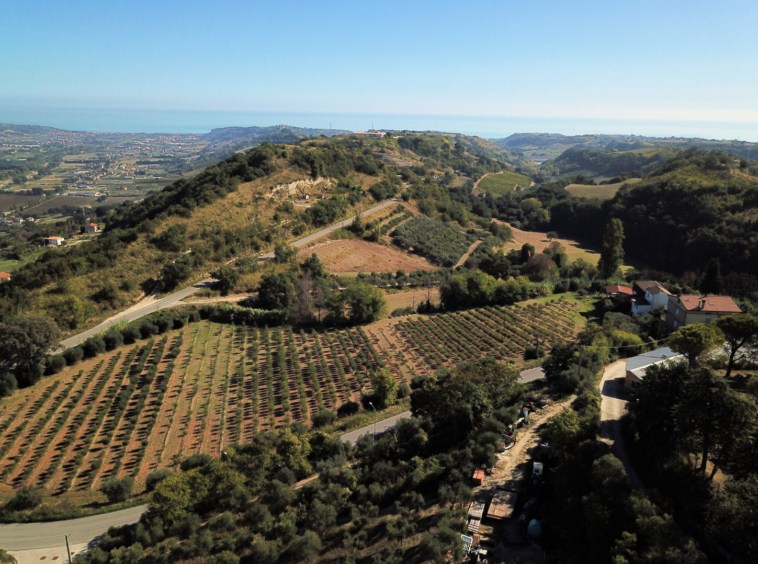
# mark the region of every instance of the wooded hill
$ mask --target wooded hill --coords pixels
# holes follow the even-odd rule
[[[716,257],[720,260],[723,274],[758,276],[758,167],[752,162],[725,153],[701,151],[692,149],[672,158],[636,184],[623,186],[613,198],[605,201],[572,197],[564,188],[572,179],[545,184],[526,192],[516,192],[495,199],[491,197],[471,198],[472,205],[481,215],[487,207],[494,216],[513,223],[516,227],[533,230],[556,230],[563,236],[574,237],[591,244],[599,245],[606,225],[611,218],[620,218],[624,227],[626,252],[645,266],[680,275],[687,271],[702,272],[709,258]]]
[[[140,202],[98,213],[98,221],[106,230],[98,239],[75,246],[47,250],[39,259],[15,272],[10,283],[0,285],[0,315],[4,318],[18,313],[51,315],[65,331],[75,331],[129,305],[162,280],[164,290],[200,280],[228,262],[272,250],[277,242],[290,240],[364,210],[379,200],[396,196],[402,188],[401,175],[412,193],[452,219],[464,221],[468,212],[460,203],[452,202],[446,187],[456,181],[466,182],[508,167],[503,161],[471,155],[462,144],[438,135],[410,135],[397,138],[365,139],[352,136],[309,140],[290,145],[266,144],[223,160],[190,180],[179,180]],[[304,179],[323,180],[315,192],[327,191],[328,199],[315,201],[308,209],[294,206],[285,198],[272,197],[274,188]],[[42,236],[67,235],[72,226],[63,221],[44,234],[35,230],[26,234],[31,238],[12,242],[36,247]]]
[[[612,177],[624,173],[634,177],[640,177],[653,171],[682,150],[666,146],[665,148],[638,150],[621,152],[617,151],[571,148],[562,153],[558,158],[545,162],[540,168],[540,172],[549,178],[558,178],[573,175],[583,175],[591,177],[600,176]]]

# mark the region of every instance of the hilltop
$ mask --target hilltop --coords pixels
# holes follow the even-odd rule
[[[328,137],[353,133],[347,130],[304,128],[286,125],[278,125],[266,127],[233,127],[217,128],[201,136],[201,140],[208,142],[208,150],[217,151],[221,149],[230,149],[256,146],[264,142],[280,144],[294,143],[304,138],[324,135]]]
[[[587,149],[583,148],[572,148],[568,149],[555,159],[543,163],[539,171],[548,178],[558,178],[571,175],[600,176],[610,177],[629,172],[629,176],[640,177],[653,171],[682,150],[672,147],[663,147],[655,149],[640,149],[628,151]]]

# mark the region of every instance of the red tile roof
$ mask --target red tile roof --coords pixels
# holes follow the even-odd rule
[[[5,278],[10,279],[10,274],[6,272],[0,272],[0,278]]]
[[[698,311],[722,313],[741,313],[742,311],[733,299],[727,296],[716,296],[682,295],[678,297],[684,307],[688,311]]]
[[[633,291],[630,288],[618,285],[611,286],[606,286],[605,290],[607,294],[620,293],[620,294],[633,295]]]

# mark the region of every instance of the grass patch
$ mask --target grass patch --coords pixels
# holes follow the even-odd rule
[[[508,171],[496,174],[491,174],[483,178],[479,183],[477,187],[480,191],[499,195],[506,194],[513,191],[517,185],[527,189],[532,184],[532,180],[528,177],[524,175]]]
[[[638,178],[633,178],[625,181],[613,184],[603,185],[588,185],[572,184],[567,186],[565,189],[575,197],[594,198],[603,200],[610,199],[614,196],[623,185],[628,184],[628,185],[635,184],[642,180]]]

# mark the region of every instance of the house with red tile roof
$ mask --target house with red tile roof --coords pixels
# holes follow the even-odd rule
[[[10,281],[11,279],[11,277],[9,273],[5,272],[0,272],[0,283]]]
[[[615,295],[621,295],[631,297],[633,293],[632,289],[624,286],[615,285],[605,287],[605,293],[610,296]]]
[[[88,233],[96,233],[99,231],[98,226],[96,223],[90,223],[85,226],[85,232]]]
[[[737,304],[731,297],[725,296],[693,295],[669,295],[666,319],[666,323],[669,330],[674,331],[683,326],[698,323],[711,323],[720,317],[743,312]]]

